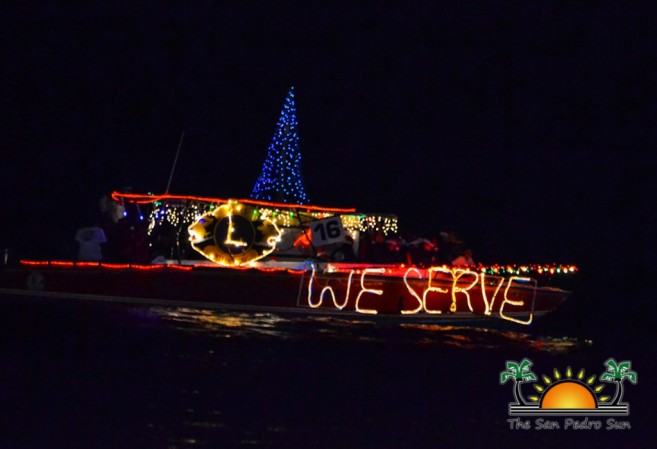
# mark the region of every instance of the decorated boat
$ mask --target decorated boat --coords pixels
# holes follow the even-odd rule
[[[158,195],[116,191],[102,204],[109,245],[120,240],[147,246],[138,251],[110,251],[107,245],[104,260],[21,260],[15,264],[4,264],[0,277],[0,294],[271,312],[327,315],[356,319],[433,323],[510,323],[529,326],[536,318],[555,310],[571,293],[550,283],[555,277],[574,273],[577,267],[562,265],[453,266],[435,255],[441,254],[436,244],[422,240],[426,257],[419,260],[400,250],[412,244],[399,244],[396,215],[364,213],[352,209],[311,205],[301,183],[293,90],[288,96],[263,168],[250,198],[234,199],[164,194]],[[145,239],[133,238],[133,230],[143,231]]]
[[[21,260],[17,266],[6,266],[0,276],[0,292],[7,294],[153,304],[285,313],[319,314],[373,320],[432,323],[485,323],[503,322],[529,325],[537,318],[553,310],[569,296],[569,291],[545,284],[548,278],[576,272],[576,267],[555,265],[491,266],[408,265],[404,263],[348,262],[317,258],[317,249],[346,244],[357,254],[355,242],[362,242],[369,232],[393,231],[397,227],[393,217],[357,213],[353,210],[260,201],[162,195],[143,195],[114,192],[113,199],[119,203],[151,208],[149,226],[153,236],[158,228],[180,222],[193,211],[198,211],[187,228],[188,242],[200,257],[193,259],[158,259],[151,263],[129,263]]]

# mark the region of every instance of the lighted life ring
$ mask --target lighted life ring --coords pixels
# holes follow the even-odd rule
[[[200,217],[197,221],[188,227],[190,242],[194,249],[213,262],[226,266],[237,266],[244,265],[262,258],[273,252],[281,236],[281,232],[273,221],[262,215],[257,208],[240,203],[236,200],[230,200],[224,204]]]

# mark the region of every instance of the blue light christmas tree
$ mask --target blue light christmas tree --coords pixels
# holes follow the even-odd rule
[[[303,185],[300,167],[301,163],[301,155],[299,147],[299,136],[297,132],[298,123],[296,117],[296,110],[294,100],[294,89],[292,86],[288,93],[279,119],[276,126],[276,130],[268,149],[268,153],[259,177],[255,184],[250,197],[259,200],[280,202],[294,204],[310,204]]]

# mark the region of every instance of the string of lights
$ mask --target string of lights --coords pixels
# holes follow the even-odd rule
[[[486,266],[480,266],[471,270],[457,269],[445,267],[433,267],[433,271],[440,269],[447,273],[457,270],[466,273],[484,273],[488,275],[514,275],[522,273],[529,274],[558,274],[563,275],[574,274],[579,270],[575,265],[539,264],[531,264],[515,266],[504,266],[504,270],[500,265]],[[124,269],[128,268],[148,270],[159,269],[168,269],[191,270],[195,265],[177,265],[173,264],[161,265],[126,264],[98,262],[79,262],[48,260],[39,261],[33,260],[20,260],[21,265],[36,266],[45,266],[69,268],[95,268]],[[418,278],[428,278],[427,274],[413,267],[408,267],[402,264],[398,267],[388,267],[379,273],[384,276],[399,277],[407,277],[411,270],[414,270]],[[342,268],[332,264],[328,266],[328,272],[348,272],[352,270],[357,274],[362,274],[366,266],[358,264],[352,264]],[[198,265],[203,268],[207,268],[207,265]],[[268,269],[273,272],[280,269]]]
[[[461,267],[452,267],[445,265],[439,265],[428,268],[416,268],[401,263],[400,265],[388,266],[385,272],[385,276],[399,277],[407,275],[409,269],[414,270],[419,278],[429,278],[429,271],[449,273],[456,272],[461,273],[482,274],[489,276],[507,276],[530,275],[536,276],[555,275],[571,275],[578,272],[579,268],[574,265],[550,264],[526,264],[502,265],[498,264],[486,265],[481,264],[467,268]],[[358,264],[348,264],[343,266],[329,265],[328,270],[331,272],[343,272],[355,268],[358,275],[362,267]]]
[[[197,220],[202,216],[212,211],[222,204],[216,203],[210,203],[203,201],[160,200],[152,202],[152,208],[148,217],[148,232],[150,236],[159,226],[166,224],[178,229],[185,228]],[[341,214],[341,220],[346,231],[353,232],[362,232],[381,231],[385,236],[397,234],[398,229],[398,219],[395,215],[353,213],[355,214]],[[303,223],[333,216],[337,213],[320,210],[306,210],[301,214],[296,210],[279,207],[258,207],[258,211],[260,216],[271,221],[277,226],[283,228],[297,228]]]
[[[579,270],[577,266],[573,265],[553,264],[507,264],[503,265],[499,264],[491,264],[493,265],[480,266],[478,271],[491,275],[520,275],[524,274],[545,275],[556,275],[575,274]]]
[[[154,203],[160,201],[192,201],[216,204],[222,204],[227,203],[232,200],[213,197],[208,197],[188,195],[162,194],[152,194],[154,193],[142,194],[126,193],[115,191],[111,195],[113,200],[120,202],[126,201],[138,204],[143,204]],[[258,200],[246,198],[242,198],[238,200],[243,203],[258,206],[277,208],[295,209],[308,212],[310,211],[334,213],[354,213],[356,208],[342,208],[328,207],[305,204],[297,204]]]

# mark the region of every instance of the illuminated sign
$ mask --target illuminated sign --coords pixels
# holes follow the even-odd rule
[[[270,254],[275,248],[280,239],[281,233],[275,224],[266,217],[262,216],[256,208],[234,201],[229,202],[204,215],[188,228],[191,246],[210,260],[224,266],[238,266],[247,264],[260,259]]]
[[[466,311],[490,316],[494,313],[503,319],[521,324],[528,325],[533,321],[536,281],[526,277],[512,276],[508,278],[492,276],[462,268],[432,267],[426,270],[427,275],[424,279],[420,269],[413,267],[406,269],[403,275],[403,288],[398,290],[399,280],[388,284],[385,268],[368,268],[361,270],[350,270],[346,281],[344,274],[336,277],[324,276],[320,279],[323,285],[318,291],[316,285],[319,281],[314,265],[307,286],[307,303],[311,308],[334,307],[342,311],[350,301],[351,292],[354,291],[353,307],[356,312],[364,314],[377,314],[381,311],[409,315],[424,313],[431,314],[453,313]],[[377,304],[377,298],[385,295],[388,289],[393,289],[398,310],[390,310],[390,300],[382,300]],[[354,274],[360,274],[359,281],[354,282]],[[519,314],[527,317],[524,319],[516,318]]]

